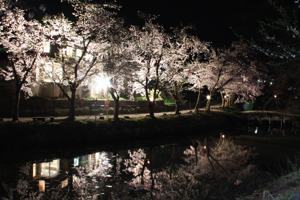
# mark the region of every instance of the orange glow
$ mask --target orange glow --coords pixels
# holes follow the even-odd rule
[[[38,185],[39,191],[41,192],[45,192],[45,181],[43,180],[39,180]]]
[[[68,186],[68,179],[66,179],[62,181],[61,184],[61,188],[64,188]]]

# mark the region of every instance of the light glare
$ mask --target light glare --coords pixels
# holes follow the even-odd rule
[[[104,92],[106,93],[108,89],[109,88],[111,87],[110,78],[107,76],[102,75],[100,76],[96,76],[91,82],[90,86],[91,92],[91,96],[95,98],[96,97],[102,92]]]

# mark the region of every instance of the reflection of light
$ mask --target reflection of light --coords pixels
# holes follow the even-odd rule
[[[36,177],[36,164],[34,162],[33,167],[32,176],[33,178]]]
[[[98,95],[102,92],[107,92],[107,90],[110,86],[111,88],[110,78],[108,76],[100,75],[102,76],[97,76],[92,80],[90,85],[91,95],[93,97],[97,97],[97,95]]]
[[[88,155],[88,165],[86,166],[87,174],[88,176],[92,176],[97,174],[97,176],[105,177],[108,175],[109,171],[109,169],[113,166],[110,164],[110,160],[108,157],[107,153],[103,152],[99,152],[92,154]]]
[[[257,126],[254,132],[256,135],[258,132],[258,128]]]
[[[45,180],[39,180],[38,185],[39,191],[41,192],[45,192]]]
[[[207,100],[210,100],[212,98],[210,97],[212,96],[208,95],[206,96]]]
[[[57,175],[58,175],[60,168],[60,160],[58,159],[56,160],[54,160],[50,162],[41,163],[41,170],[40,175],[43,177],[50,178],[48,177],[53,177]]]
[[[79,166],[79,158],[74,158],[73,163],[74,167]]]
[[[64,187],[68,186],[68,179],[66,179],[62,181],[61,184],[61,188],[66,188]]]

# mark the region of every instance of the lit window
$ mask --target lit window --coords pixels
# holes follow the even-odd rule
[[[40,67],[36,67],[35,73],[36,77],[36,81],[39,81],[40,79]]]
[[[91,62],[93,59],[93,58],[92,54],[87,54],[89,53],[85,54],[85,58],[86,60]]]
[[[66,55],[72,57],[73,55],[73,48],[68,46],[66,49]]]
[[[44,42],[43,45],[43,52],[46,53],[50,53],[51,48],[50,43],[51,42]]]
[[[81,57],[83,52],[81,49],[76,49],[76,55],[77,57]]]
[[[62,80],[63,75],[63,71],[62,67],[60,63],[53,63],[53,73],[54,77],[52,78],[56,81],[54,82],[60,82],[60,80]]]
[[[46,82],[52,82],[53,72],[52,63],[48,62],[49,63],[45,63],[44,68],[44,72],[43,81]]]
[[[60,168],[60,160],[56,159],[58,160],[54,160],[50,162],[41,163],[41,171],[40,175],[43,177],[53,177],[57,175],[58,175]]]

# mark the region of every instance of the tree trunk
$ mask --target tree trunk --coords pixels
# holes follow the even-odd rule
[[[76,88],[71,88],[71,97],[69,101],[70,105],[69,110],[69,114],[68,118],[70,121],[74,121],[75,119],[75,110],[76,94]]]
[[[221,100],[222,102],[221,107],[224,108],[225,106],[226,101],[222,92],[220,92]]]
[[[232,101],[232,96],[228,96],[225,101],[225,107],[231,107],[233,102]]]
[[[110,90],[110,93],[114,101],[114,121],[118,121],[119,119],[119,96],[114,94],[116,93],[112,90]]]
[[[117,121],[119,120],[119,99],[118,97],[115,101],[114,99],[114,120]]]
[[[11,120],[15,121],[18,121],[19,119],[19,112],[20,98],[21,88],[20,86],[16,86],[15,100],[14,104],[13,115],[13,119]]]
[[[207,100],[206,105],[205,112],[210,112],[211,104],[211,100],[213,92],[210,92],[209,96],[210,94],[210,98],[208,99]]]
[[[177,99],[175,99],[175,115],[179,115],[180,113],[180,101]]]
[[[149,114],[152,119],[155,119],[154,110],[154,102],[148,101]]]
[[[201,96],[201,90],[199,87],[198,92],[197,99],[194,110],[195,113],[198,113],[199,109],[200,100]]]

